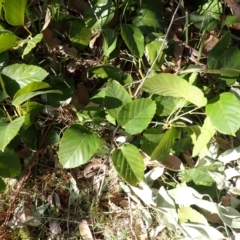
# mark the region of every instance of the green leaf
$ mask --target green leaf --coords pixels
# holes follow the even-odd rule
[[[43,34],[41,33],[39,34],[38,34],[34,37],[28,41],[27,45],[24,50],[22,56],[22,58],[32,50],[37,44],[38,43],[42,40],[43,36]]]
[[[156,109],[156,104],[151,99],[147,99],[141,98],[143,99],[137,99],[125,104],[121,109],[119,112],[117,120],[120,125],[129,133],[132,134],[136,134],[140,133],[145,129],[146,129],[149,124],[151,121],[155,113]]]
[[[9,79],[17,82],[21,88],[32,82],[39,82],[43,80],[48,74],[45,70],[40,67],[34,65],[20,64],[13,64],[6,67],[2,70],[2,75],[6,77]]]
[[[214,17],[215,19],[219,19],[223,11],[222,6],[222,4],[217,0],[209,0],[211,1],[207,1],[205,4],[201,4],[200,8],[198,12],[201,15],[208,15]]]
[[[105,29],[103,32],[104,41],[103,44],[103,50],[104,54],[106,57],[110,57],[110,54],[115,50],[117,43],[117,36],[116,32],[112,29]]]
[[[151,156],[151,155],[163,137],[164,135],[161,130],[162,129],[154,128],[149,128],[143,132],[143,136],[140,141],[142,151]]]
[[[93,67],[88,70],[89,76],[91,78],[96,75],[97,76],[100,78],[104,78],[102,79],[108,78],[120,81],[121,80],[123,76],[123,72],[122,69],[111,65],[98,65]]]
[[[0,53],[12,48],[16,46],[17,44],[17,36],[11,33],[9,33],[5,32],[5,33],[0,34]]]
[[[162,162],[164,162],[167,158],[169,155],[171,148],[173,145],[175,141],[175,140],[179,135],[179,133],[177,129],[173,127],[167,131],[166,132],[162,138],[160,142],[154,150],[152,154],[151,153],[151,158],[152,160],[156,160]]]
[[[155,40],[151,42],[147,44],[146,43],[145,50],[145,54],[148,60],[149,65],[153,66],[152,65],[156,58],[159,50],[162,46],[163,42],[161,41]],[[162,65],[164,58],[163,50],[159,55],[155,64],[153,67],[155,70],[160,69],[158,68]]]
[[[132,185],[136,185],[138,183],[143,179],[144,173],[144,165],[142,157],[138,149],[138,148],[131,144],[125,144],[119,149],[117,149],[113,152],[112,157],[112,161],[114,165],[114,166],[121,177],[123,177],[125,181]]]
[[[21,167],[20,161],[16,153],[12,150],[6,148],[4,152],[1,152],[0,150],[0,176],[2,177],[9,178],[14,177],[20,173]]]
[[[226,49],[227,49],[231,39],[231,32],[229,31],[227,31],[223,36],[216,44],[211,50],[208,54],[207,57],[207,63],[208,69],[215,69],[215,65],[217,64],[217,60]]]
[[[115,12],[115,7],[113,2],[111,1],[113,0],[95,0],[90,2],[92,3],[90,4],[88,4],[84,12],[84,19],[86,26],[92,29],[100,29],[105,25],[111,21],[114,16]]]
[[[125,89],[121,84],[114,80],[108,82],[105,91],[105,106],[107,109],[110,116],[116,119],[117,119],[118,114],[122,106],[128,102],[131,102],[131,98],[130,96]]]
[[[193,13],[189,15],[190,17],[190,22],[193,22],[195,26],[201,30],[209,31],[215,29],[217,26],[218,22],[214,17],[210,15],[206,15],[194,13]]]
[[[65,131],[61,140],[59,150],[59,158],[60,162],[64,168],[73,168],[81,165],[85,163],[90,160],[90,159],[96,152],[100,146],[100,140],[96,134],[80,125],[76,124],[73,124],[72,126]]]
[[[181,223],[188,222],[200,224],[209,225],[207,219],[200,213],[194,209],[189,206],[184,206],[180,208],[178,212],[179,222]]]
[[[6,187],[6,185],[2,178],[0,176],[0,192],[4,192],[4,191]]]
[[[26,127],[25,126],[21,128],[20,135],[22,142],[28,147],[35,150],[38,146],[37,145],[38,140],[41,135],[41,131],[36,128],[35,125],[30,125],[32,126]]]
[[[193,181],[196,185],[211,186],[214,182],[213,178],[206,172],[209,171],[215,171],[216,169],[216,167],[214,166],[199,166],[201,167],[196,167],[185,171],[182,175],[182,181],[184,182],[188,182]]]
[[[215,67],[216,69],[220,69],[223,68],[227,70],[223,70],[221,74],[221,80],[222,78],[225,82],[226,80],[227,85],[233,84],[237,79],[238,75],[239,77],[239,72],[236,72],[232,70],[234,69],[239,70],[240,68],[240,63],[238,60],[240,57],[240,52],[237,46],[234,46],[228,49],[218,58],[217,63]]]
[[[0,145],[0,150],[3,151],[8,144],[17,134],[24,121],[25,117],[18,117],[10,123],[0,123],[0,134],[1,138]]]
[[[157,12],[150,8],[149,7],[147,4],[144,4],[141,8],[137,10],[137,17],[133,19],[132,23],[136,26],[144,33],[153,32],[158,32],[156,31],[160,28],[159,21],[159,20],[157,16]]]
[[[3,9],[4,7],[5,17],[6,19],[9,24],[15,26],[24,25],[24,14],[26,6],[27,0],[6,0],[7,1],[4,1]]]
[[[192,156],[193,157],[197,156],[207,145],[210,141],[214,135],[215,133],[215,129],[211,122],[209,118],[207,117],[204,122],[203,126],[201,128],[201,133],[198,137],[197,140],[194,145]],[[203,156],[201,155],[201,157],[205,157]]]
[[[69,31],[69,35],[70,39],[74,46],[75,46],[80,49],[82,49],[86,47],[89,43],[91,39],[91,30],[85,26],[84,21],[82,20],[74,20],[72,24]]]
[[[3,81],[0,73],[0,102],[1,102],[7,98],[8,96],[7,92],[6,91],[4,81]]]
[[[124,41],[127,46],[134,56],[141,58],[143,54],[144,52],[144,39],[143,35],[140,30],[140,29],[133,25],[129,24],[121,24],[121,34]]]
[[[33,125],[35,117],[37,113],[38,113],[44,109],[44,107],[43,105],[33,101],[29,101],[21,105],[21,111],[23,111],[23,116],[24,114],[25,118],[24,124],[27,126]]]
[[[182,78],[178,76],[171,74],[165,73],[161,73],[163,74],[157,74],[151,77],[146,80],[143,86],[143,90],[152,94],[156,94],[164,96],[181,97],[187,101],[188,101],[194,104],[199,107],[205,106],[207,102],[207,100],[204,96],[203,92],[198,88],[192,85]]]
[[[206,107],[206,113],[207,115],[210,119],[213,125],[216,129],[218,131],[221,133],[230,135],[235,136],[236,131],[239,129],[240,125],[240,120],[239,122],[240,116],[240,101],[234,94],[229,92],[225,92],[214,98],[210,100]]]
[[[12,104],[15,106],[22,104],[22,103],[27,101],[33,97],[39,95],[50,93],[59,93],[61,94],[62,92],[58,90],[37,91],[35,90],[43,89],[51,87],[48,83],[42,82],[34,82],[30,83],[24,87],[17,91],[18,92],[14,95]],[[35,91],[37,92],[34,92]]]

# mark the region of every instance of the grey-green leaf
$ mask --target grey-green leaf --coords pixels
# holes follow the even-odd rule
[[[97,135],[84,127],[80,125],[76,124],[74,124],[64,132],[63,136],[60,143],[59,152],[59,158],[60,162],[64,168],[73,168],[81,165],[85,163],[90,160],[90,159],[96,152],[100,146],[100,140]]]

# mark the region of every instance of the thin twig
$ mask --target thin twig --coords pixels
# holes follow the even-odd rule
[[[134,98],[136,98],[144,83],[152,71],[154,66],[156,63],[160,55],[163,50],[164,46],[165,43],[169,33],[172,25],[174,21],[174,19],[179,8],[181,4],[182,0],[179,0],[179,2],[174,12],[172,17],[168,28],[165,36],[163,40],[163,42],[159,50],[158,51],[157,55],[152,64],[150,68],[147,72],[145,77],[143,78],[141,83],[139,85],[133,97]]]

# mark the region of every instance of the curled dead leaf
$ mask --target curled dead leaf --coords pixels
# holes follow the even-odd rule
[[[81,220],[83,221],[79,224],[79,228],[80,234],[83,240],[93,240],[93,237],[88,224],[86,220]]]

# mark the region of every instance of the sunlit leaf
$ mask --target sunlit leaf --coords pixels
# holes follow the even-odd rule
[[[178,76],[171,74],[165,73],[161,73],[163,74],[158,74],[151,77],[146,80],[143,86],[144,91],[148,92],[152,94],[156,94],[164,96],[181,97],[186,100],[194,104],[199,107],[205,106],[207,102],[207,100],[204,96],[203,92],[198,88],[192,85],[182,78]]]
[[[3,151],[8,144],[17,134],[24,121],[25,117],[18,117],[10,123],[1,123],[0,121],[0,134],[1,138],[0,145],[0,150]]]
[[[64,168],[73,168],[81,165],[85,163],[90,160],[91,157],[95,154],[98,149],[100,145],[100,140],[96,134],[90,131],[84,127],[80,125],[76,124],[74,124],[64,132],[63,136],[60,143],[59,152],[59,158],[60,162]]]
[[[141,98],[143,99],[137,99],[125,104],[121,109],[119,112],[117,119],[118,123],[129,133],[132,134],[136,134],[141,132],[145,129],[146,129],[149,124],[151,121],[155,113],[156,109],[156,104],[151,99],[147,99]]]
[[[5,17],[6,19],[9,24],[15,26],[24,25],[24,16],[27,0],[5,0],[7,1],[4,1],[3,9],[4,7]]]
[[[1,33],[0,36],[0,53],[12,48],[15,46],[16,46],[17,42],[17,36],[11,33],[5,32],[6,33]]]
[[[22,56],[23,59],[24,55],[28,54],[37,44],[38,43],[42,40],[43,36],[43,34],[41,33],[39,34],[38,34],[31,39],[27,42],[27,45],[24,50]]]
[[[240,128],[240,110],[239,112],[240,106],[240,101],[234,94],[229,92],[225,92],[214,98],[210,100],[206,107],[206,113],[216,130],[220,132],[220,133],[227,134],[235,136],[236,131]]]

